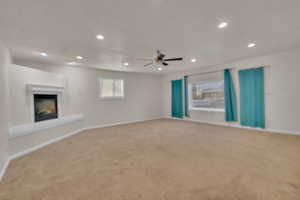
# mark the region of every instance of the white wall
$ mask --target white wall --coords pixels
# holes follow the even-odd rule
[[[9,140],[9,154],[12,155],[81,128],[85,127],[139,120],[145,120],[162,116],[170,116],[171,104],[171,80],[195,73],[212,71],[218,69],[233,68],[233,76],[237,92],[237,96],[239,96],[238,80],[238,69],[266,66],[265,76],[266,80],[266,125],[268,129],[288,131],[296,131],[300,132],[300,127],[299,118],[300,108],[299,104],[300,100],[298,77],[300,70],[299,61],[300,53],[300,49],[298,49],[279,53],[237,61],[232,63],[170,74],[163,76],[134,73],[116,72],[86,68],[63,66],[35,67],[27,67],[16,65],[11,66],[9,73],[10,95],[10,127],[27,123],[31,123],[31,118],[30,103],[26,97],[25,86],[28,83],[61,85],[66,88],[63,107],[65,116],[76,114],[81,114],[85,115],[85,120],[61,127],[54,128],[29,135],[15,138]],[[97,81],[98,77],[125,78],[125,93],[126,97],[124,100],[102,101],[98,99],[98,86]],[[192,119],[219,123],[225,123],[224,118],[224,113],[216,112],[194,111],[190,114]]]
[[[299,104],[300,100],[299,85],[300,63],[300,49],[294,49],[289,51],[241,60],[227,64],[210,67],[201,68],[184,72],[175,73],[164,76],[163,82],[164,98],[164,116],[170,116],[171,108],[171,80],[181,78],[185,75],[189,75],[197,73],[213,71],[218,69],[233,68],[232,72],[237,94],[237,98],[239,98],[238,70],[241,69],[263,66],[267,66],[265,69],[265,96],[266,118],[266,128],[274,130],[300,132],[300,125],[299,121],[300,115],[300,108]],[[224,117],[224,113],[217,112],[195,111],[191,111],[191,119],[219,123],[225,123]]]
[[[7,160],[8,156],[7,152],[8,144],[8,119],[9,115],[8,104],[8,68],[10,64],[10,56],[8,50],[4,47],[2,43],[0,41],[0,95],[0,147],[0,179],[4,169],[6,160]]]
[[[10,82],[11,86],[10,95],[10,108],[11,112],[10,121],[10,127],[32,122],[29,98],[26,95],[25,85],[29,83],[64,86],[65,90],[63,107],[64,111],[63,115],[66,116],[74,114],[82,114],[86,117],[84,121],[28,135],[10,139],[9,144],[11,155],[40,144],[48,141],[54,138],[84,127],[94,126],[139,120],[144,120],[161,117],[162,115],[162,99],[161,76],[136,73],[117,72],[76,67],[60,66],[56,66],[36,68],[31,68],[17,65],[13,65],[10,69]],[[121,78],[125,80],[125,99],[121,100],[98,100],[98,77],[117,78]]]

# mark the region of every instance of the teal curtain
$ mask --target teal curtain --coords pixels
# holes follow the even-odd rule
[[[243,70],[239,70],[240,92],[240,111],[241,125],[254,127],[258,127],[265,128],[265,115],[264,92],[264,67],[259,68]]]
[[[189,104],[188,89],[188,76],[184,76],[184,89],[185,103],[184,101],[185,105],[185,116],[188,117],[189,117]]]
[[[183,80],[172,80],[172,117],[181,118],[183,118],[184,114],[183,108],[184,110],[183,103]]]
[[[225,69],[224,72],[224,87],[225,105],[225,120],[228,121],[237,121],[237,106],[236,95],[234,86],[230,71],[229,69]]]

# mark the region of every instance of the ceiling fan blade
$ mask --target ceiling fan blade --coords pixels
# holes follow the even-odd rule
[[[163,62],[161,63],[165,66],[169,65],[167,64],[169,63]]]
[[[172,58],[168,59],[164,59],[164,61],[180,61],[184,59],[182,58]]]
[[[148,63],[143,66],[146,67],[153,64],[153,62],[149,63]]]

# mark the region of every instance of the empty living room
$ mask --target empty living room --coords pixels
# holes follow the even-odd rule
[[[300,0],[262,0],[127,0],[0,0],[0,200],[300,200],[300,19]]]

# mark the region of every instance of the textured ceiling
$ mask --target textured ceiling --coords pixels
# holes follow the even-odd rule
[[[116,0],[50,0],[46,1],[32,0],[1,0],[0,15],[0,39],[11,49],[14,60],[20,63],[59,64],[74,61],[77,54],[85,58],[79,62],[86,66],[115,70],[152,72],[163,73],[224,63],[241,58],[255,56],[295,47],[300,46],[300,0],[293,0],[228,0],[224,1],[216,0]],[[155,56],[156,49],[160,49],[170,57],[184,56],[184,62],[171,63],[160,72],[157,71],[157,65],[147,68],[143,67],[144,62],[135,60],[138,58],[150,58]],[[228,28],[218,30],[218,24],[223,21],[229,22]],[[257,47],[249,49],[246,45],[251,42],[255,42]],[[97,34],[103,34],[105,39],[101,41],[95,39]],[[43,57],[38,54],[44,51],[48,53],[49,57]],[[190,58],[197,58],[197,63],[191,63]],[[122,62],[129,62],[129,66],[123,66]]]

